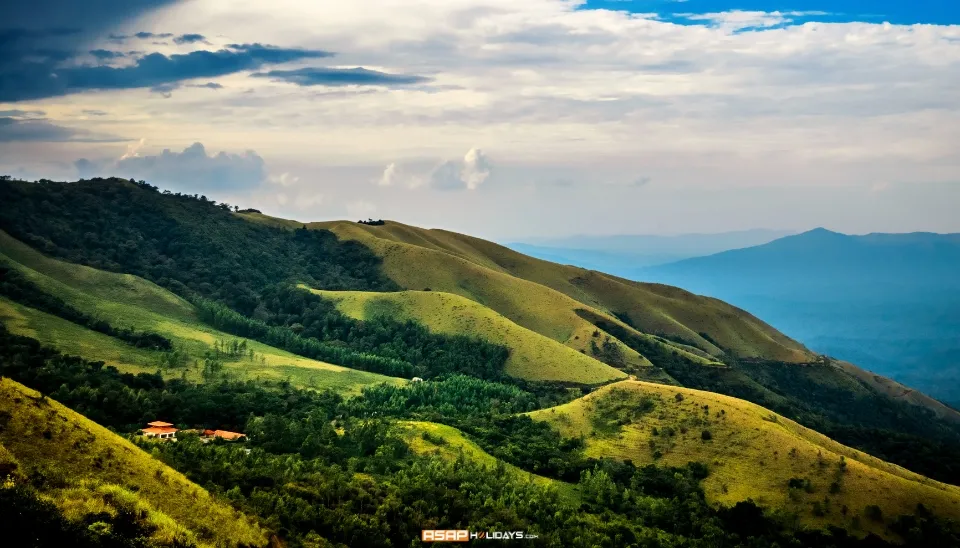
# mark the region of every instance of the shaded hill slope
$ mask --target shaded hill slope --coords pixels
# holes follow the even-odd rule
[[[129,507],[138,508],[147,515],[147,521],[160,529],[154,533],[157,541],[172,545],[176,539],[202,546],[267,546],[266,534],[260,527],[228,505],[213,498],[204,490],[128,441],[40,394],[8,379],[0,379],[0,441],[9,462],[15,460],[17,473],[43,486],[41,492],[52,499],[69,518],[81,519],[85,515],[102,511],[115,513]]]
[[[712,471],[703,484],[709,501],[730,505],[750,498],[765,507],[797,514],[801,524],[818,527],[831,525],[889,536],[883,518],[914,512],[919,503],[954,519],[960,518],[960,488],[937,482],[843,445],[753,403],[713,393],[634,381],[611,384],[571,403],[530,413],[536,419],[550,422],[568,436],[586,436],[588,455],[632,460],[636,464],[659,463],[678,467],[689,462],[705,462]],[[880,512],[867,508],[875,504]]]

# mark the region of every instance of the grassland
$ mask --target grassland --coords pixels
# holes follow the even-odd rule
[[[383,228],[344,222],[314,223],[308,226],[333,230],[341,238],[357,240],[369,247],[383,259],[383,269],[387,275],[401,286],[411,290],[431,290],[459,295],[490,308],[516,324],[599,359],[603,359],[603,355],[594,351],[591,343],[596,327],[577,313],[587,306],[560,292],[535,282],[520,278],[496,268],[467,259],[483,262],[462,250],[451,253],[438,249],[438,245],[430,240],[433,232],[391,223],[385,225],[389,230],[400,232],[400,237],[386,231],[384,237],[378,237],[375,231]],[[627,363],[649,364],[647,359],[611,335],[600,330],[600,341],[609,339]],[[600,310],[590,309],[592,313],[608,321],[626,326],[612,315]],[[697,361],[709,363],[713,360],[691,355]],[[410,244],[406,240],[418,242],[423,245]]]
[[[154,284],[135,276],[112,273],[48,258],[0,232],[0,259],[18,270],[39,287],[91,316],[105,318],[113,325],[155,332],[168,338],[189,356],[187,367],[164,369],[165,376],[186,376],[188,380],[203,381],[200,368],[195,366],[220,341],[234,340],[232,336],[209,327],[199,321],[191,304]],[[118,340],[45,313],[0,298],[0,318],[11,332],[34,338],[65,353],[101,361],[127,372],[156,372],[160,363],[161,353],[135,348]],[[290,380],[296,386],[315,389],[329,388],[345,394],[357,393],[365,386],[384,382],[400,384],[404,380],[350,369],[301,357],[248,339],[247,344],[255,356],[224,360],[226,375],[240,379]]]
[[[597,384],[612,380],[625,378],[626,374],[558,342],[520,326],[485,306],[461,296],[444,292],[407,291],[392,293],[314,291],[313,292],[336,302],[338,310],[355,319],[365,320],[380,315],[401,320],[413,320],[424,325],[432,332],[475,336],[489,342],[506,346],[511,352],[504,369],[507,374],[529,380],[570,381],[588,384]],[[644,367],[651,364],[635,353],[629,357],[635,367]]]
[[[0,379],[0,466],[16,465],[15,476],[44,477],[42,494],[59,506],[68,518],[76,519],[103,511],[112,514],[122,510],[142,512],[149,522],[158,527],[153,540],[168,542],[178,538],[194,541],[203,546],[267,545],[266,533],[257,524],[123,438],[40,394],[8,379]]]
[[[945,517],[960,519],[960,488],[937,482],[843,445],[753,403],[709,392],[630,381],[611,384],[568,404],[531,413],[533,418],[550,422],[567,436],[585,436],[588,456],[630,459],[636,464],[682,465],[692,461],[707,464],[711,472],[703,484],[709,501],[727,505],[750,499],[765,507],[796,515],[800,524],[813,527],[840,526],[862,534],[869,532],[887,536],[884,523],[868,518],[866,506],[877,505],[887,519],[914,513],[919,502]],[[788,487],[793,478],[798,488]]]
[[[500,461],[495,457],[487,453],[475,443],[467,438],[456,428],[431,422],[403,421],[398,424],[407,431],[405,438],[411,450],[420,454],[437,454],[446,459],[455,460],[461,455],[470,460],[491,468],[500,464],[521,481],[529,481],[544,487],[555,489],[565,501],[575,504],[580,500],[576,487],[572,484],[526,472],[510,464]]]
[[[308,224],[307,226],[332,230],[341,238],[357,240],[367,245],[383,258],[386,274],[402,286],[411,289],[430,288],[459,294],[488,306],[519,324],[559,341],[565,342],[576,322],[568,317],[572,310],[585,307],[607,316],[615,313],[627,318],[641,332],[679,338],[715,356],[722,352],[712,341],[741,357],[760,357],[791,362],[808,362],[814,356],[803,347],[748,313],[717,300],[698,296],[679,289],[661,285],[639,283],[580,268],[535,259],[490,242],[443,230],[427,230],[392,222],[377,227],[342,221]],[[516,280],[510,284],[505,277]]]

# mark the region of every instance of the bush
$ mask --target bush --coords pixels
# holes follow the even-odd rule
[[[712,433],[708,430],[703,430],[701,434],[701,439],[704,441],[708,441],[712,440]]]

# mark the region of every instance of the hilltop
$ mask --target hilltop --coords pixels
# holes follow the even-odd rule
[[[616,382],[568,404],[531,413],[532,418],[550,423],[567,436],[585,436],[588,456],[627,459],[638,465],[654,463],[679,467],[695,461],[709,464],[712,474],[703,482],[708,501],[729,506],[748,500],[798,516],[799,523],[812,527],[836,526],[886,536],[884,517],[913,512],[919,503],[943,515],[960,519],[960,488],[927,478],[838,443],[791,420],[749,402],[714,393],[635,381]]]

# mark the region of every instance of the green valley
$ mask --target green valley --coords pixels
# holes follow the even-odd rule
[[[426,528],[528,531],[534,546],[815,546],[952,545],[960,541],[960,414],[939,402],[844,362],[815,354],[743,310],[680,290],[541,261],[476,238],[387,221],[299,223],[119,178],[68,183],[0,180],[0,509],[30,507],[31,520],[17,526],[81,538],[84,546],[407,546]],[[179,429],[176,442],[148,441],[135,432],[158,419]],[[242,432],[245,441],[211,440],[204,430]]]

